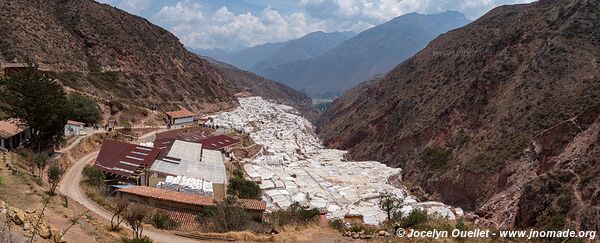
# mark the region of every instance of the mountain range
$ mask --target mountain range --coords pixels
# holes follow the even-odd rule
[[[436,199],[474,212],[495,227],[515,227],[519,228],[600,230],[600,98],[600,2],[588,0],[546,0],[527,4],[498,7],[472,23],[439,36],[424,49],[397,66],[383,78],[357,86],[333,102],[331,106],[318,120],[319,133],[328,147],[348,150],[351,158],[357,160],[375,159],[403,169],[403,178],[415,193],[421,192],[423,198]]]
[[[127,13],[119,9],[90,0],[71,1],[59,0],[41,1],[14,0],[0,2],[0,62],[33,62],[51,74],[66,86],[78,91],[108,100],[113,99],[144,107],[155,105],[162,109],[175,109],[179,105],[195,111],[208,112],[231,108],[238,105],[234,95],[239,92],[266,95],[281,102],[288,103],[302,109],[310,109],[310,100],[304,94],[269,80],[247,72],[242,72],[223,66],[189,52],[174,35],[142,18]]]
[[[449,11],[443,13],[427,15],[414,13],[403,15],[367,30],[341,43],[335,47],[313,58],[264,67],[254,71],[261,75],[281,82],[297,89],[304,91],[311,96],[330,95],[337,95],[361,82],[365,81],[376,75],[385,73],[404,60],[420,50],[441,33],[463,26],[470,22],[459,12]]]
[[[308,34],[298,39],[294,39],[286,42],[268,43],[247,48],[237,51],[229,51],[221,49],[212,49],[208,50],[196,49],[191,49],[197,54],[210,57],[217,60],[231,64],[239,68],[261,74],[261,70],[274,66],[285,63],[309,59],[317,56],[327,51],[355,35],[353,32],[335,32],[327,33],[320,31],[316,31]]]

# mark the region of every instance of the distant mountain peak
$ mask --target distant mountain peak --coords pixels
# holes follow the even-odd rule
[[[371,77],[388,71],[398,64],[416,53],[440,34],[462,26],[470,22],[461,12],[445,12],[437,14],[428,14],[410,13],[395,18],[387,22],[362,32],[318,56],[305,60],[283,63],[276,66],[266,66],[254,71],[259,74],[284,83],[313,95],[319,96],[323,93],[338,94]]]

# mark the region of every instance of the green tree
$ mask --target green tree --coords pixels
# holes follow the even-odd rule
[[[392,194],[388,192],[384,192],[379,195],[379,206],[381,210],[385,212],[387,216],[388,222],[392,222],[400,208],[402,203],[401,199],[400,199],[393,194]]]
[[[48,155],[45,153],[36,153],[38,154],[34,154],[34,160],[39,172],[38,174],[41,179],[45,170],[48,165]]]
[[[50,195],[55,195],[55,191],[61,179],[64,172],[64,171],[60,166],[56,165],[52,165],[48,170],[48,181],[50,185]]]
[[[235,170],[233,173],[234,175],[229,181],[227,189],[228,194],[235,196],[239,198],[248,199],[254,199],[261,200],[261,190],[259,186],[255,182],[247,180],[243,177],[243,173],[239,170]]]
[[[43,148],[58,141],[62,137],[64,126],[66,123],[66,97],[64,92],[59,84],[37,70],[34,66],[31,66],[24,71],[20,72],[13,76],[6,78],[0,80],[0,103],[6,104],[5,112],[9,117],[18,119],[31,128],[32,144],[36,146],[38,153]]]
[[[67,96],[67,102],[69,109],[68,119],[73,120],[89,124],[96,124],[101,119],[102,115],[101,111],[97,103],[91,98],[86,96],[76,94],[72,94]]]
[[[104,173],[95,167],[90,165],[87,165],[83,170],[83,174],[86,178],[88,183],[95,186],[99,186],[103,184],[106,179],[106,177]]]
[[[238,200],[232,196],[227,196],[224,200],[219,202],[215,201],[214,205],[206,207],[202,213],[197,216],[197,220],[202,223],[207,224],[212,231],[223,233],[231,231],[240,231],[245,230],[251,221],[251,215],[242,208]]]

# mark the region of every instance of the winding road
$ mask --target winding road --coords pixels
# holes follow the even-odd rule
[[[58,188],[60,193],[79,203],[91,211],[103,218],[110,221],[112,213],[88,198],[82,191],[79,184],[82,178],[82,171],[85,166],[93,163],[99,152],[99,149],[86,155],[71,165],[66,172],[63,177]],[[185,243],[199,242],[196,240],[178,236],[164,231],[153,228],[144,228],[144,235],[150,237],[153,241],[166,243],[170,242]],[[140,137],[136,142],[140,142],[152,137],[156,132],[155,130],[154,132],[148,133]],[[125,225],[122,226],[129,228]]]

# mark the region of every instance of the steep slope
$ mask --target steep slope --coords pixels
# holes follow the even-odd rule
[[[331,107],[319,120],[320,134],[328,146],[350,150],[353,159],[375,159],[403,168],[403,177],[434,197],[469,210],[476,210],[478,214],[503,226],[550,228],[600,229],[597,218],[600,213],[600,162],[598,158],[600,147],[600,67],[600,2],[588,0],[546,0],[530,4],[499,7],[467,26],[442,35],[430,43],[425,49],[392,70],[383,80],[359,86],[333,102]]]
[[[460,12],[445,12],[440,14],[426,15],[412,13],[398,17],[388,22],[365,31],[333,48],[319,56],[307,60],[288,63],[266,69],[259,72],[263,76],[282,82],[297,89],[306,91],[309,95],[320,95],[327,93],[339,94],[362,81],[366,80],[377,74],[384,73],[390,70],[396,65],[420,50],[441,33],[464,25],[469,22]]]
[[[102,96],[128,100],[140,105],[157,104],[173,101],[197,110],[212,111],[232,107],[236,104],[231,87],[206,61],[187,51],[175,36],[143,19],[120,10],[91,0],[74,1],[54,0],[48,1],[32,0],[0,1],[0,59],[6,62],[16,59],[22,61],[30,60],[45,69],[58,73],[56,77],[72,88]]]
[[[213,111],[230,108],[238,104],[233,94],[250,87],[265,83],[264,79],[250,73],[239,73],[235,75],[186,50],[174,35],[142,18],[134,16],[113,7],[90,0],[74,1],[57,0],[45,1],[38,0],[32,1],[0,1],[0,62],[11,62],[15,59],[22,62],[29,60],[41,66],[64,84],[79,91],[107,99],[115,99],[144,107],[155,105],[162,109],[172,109],[176,106],[183,106],[198,111]],[[304,96],[282,85],[274,85],[264,89],[254,88],[252,94],[285,100],[305,99]]]
[[[298,39],[286,42],[283,46],[250,68],[250,70],[258,74],[264,74],[266,70],[278,65],[296,61],[309,59],[318,56],[356,35],[352,32],[335,32],[327,33],[320,31],[316,32],[310,33]]]

